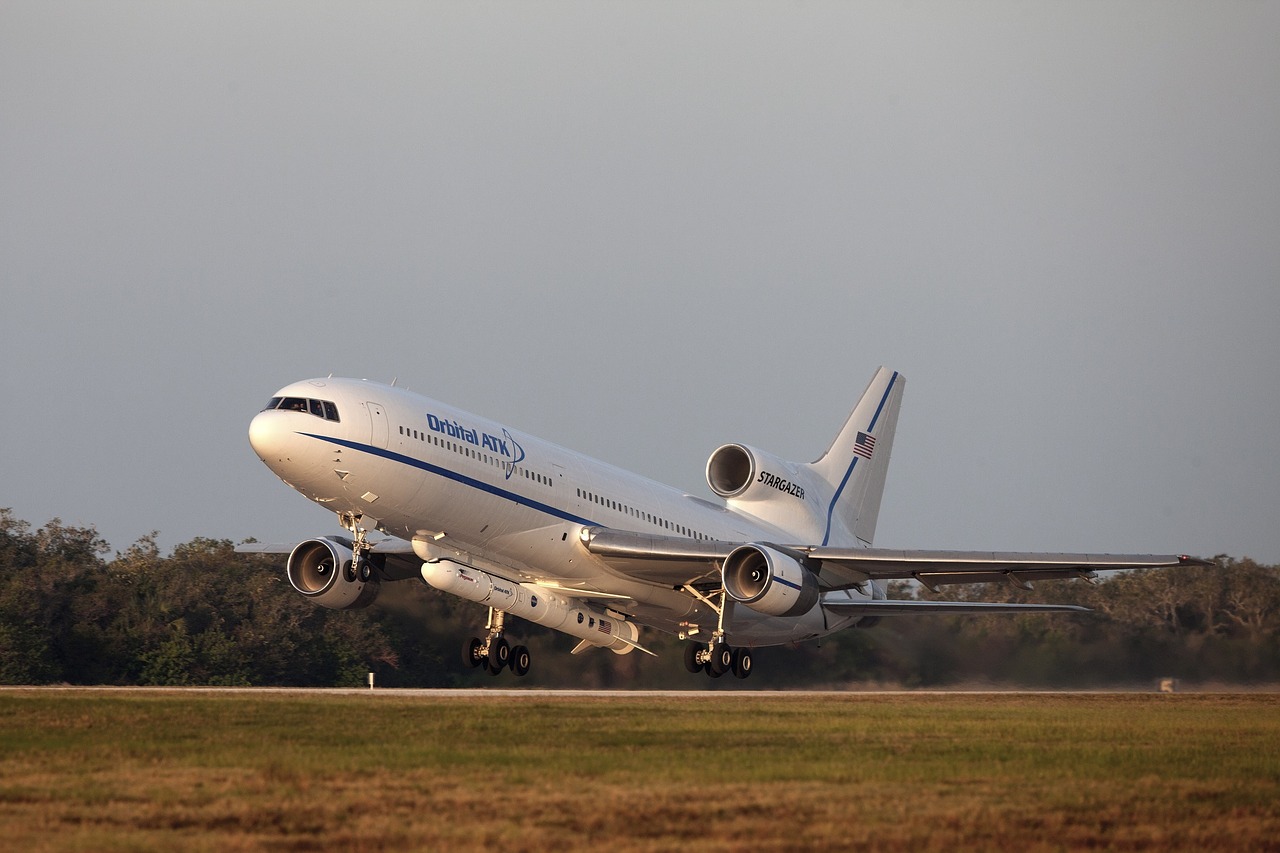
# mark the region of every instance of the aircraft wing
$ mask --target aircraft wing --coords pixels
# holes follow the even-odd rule
[[[930,588],[951,584],[1007,581],[1019,586],[1035,580],[1084,578],[1093,579],[1098,571],[1143,568],[1160,568],[1184,565],[1208,565],[1204,561],[1181,555],[1128,555],[1049,553],[812,548],[804,549],[809,559],[820,562],[819,574],[825,588],[835,589],[855,587],[868,580],[913,579]]]
[[[422,561],[415,556],[412,543],[396,537],[387,537],[372,543],[371,553],[385,558],[382,562],[384,575],[387,579],[400,580],[417,576]],[[290,555],[299,543],[272,543],[246,542],[234,546],[235,553]],[[327,537],[351,547],[350,537],[340,536]]]
[[[235,545],[233,549],[235,553],[261,554],[289,554],[297,545],[297,543],[274,543],[246,542]]]
[[[233,550],[237,553],[276,554],[290,554],[297,547],[298,543],[275,543],[246,542],[235,545]],[[387,537],[372,543],[372,553],[401,556],[410,556],[414,554],[412,543],[395,537]],[[343,536],[331,536],[327,538],[337,539],[350,546],[351,538]]]
[[[841,599],[823,598],[821,602],[824,608],[845,615],[879,616],[884,615],[916,615],[950,613],[1035,612],[1071,611],[1078,612],[1092,612],[1087,608],[1079,605],[1057,604],[1039,604],[988,602],[970,602],[903,600],[884,600],[860,601]]]
[[[1034,580],[1082,578],[1090,579],[1103,570],[1208,565],[1205,561],[1182,555],[1115,555],[837,548],[789,545],[772,545],[810,564],[818,574],[821,590],[830,591],[858,587],[870,580],[913,579],[930,588],[957,583],[1012,582],[1018,586]],[[718,574],[718,564],[742,543],[669,537],[589,527],[582,535],[586,549],[618,571],[639,579],[676,586],[703,582]]]
[[[600,528],[585,528],[582,532],[582,541],[587,550],[617,572],[628,577],[675,587],[718,581],[720,563],[741,543],[665,536]]]

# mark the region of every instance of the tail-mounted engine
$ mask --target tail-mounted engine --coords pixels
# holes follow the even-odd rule
[[[293,549],[287,562],[287,574],[292,587],[315,603],[329,608],[341,610],[363,608],[374,602],[380,588],[380,572],[367,554],[357,564],[350,543],[335,537],[320,537],[303,542]]]
[[[749,514],[778,527],[800,540],[821,538],[826,506],[830,499],[830,487],[813,472],[811,465],[789,462],[744,444],[726,444],[714,451],[708,459],[706,473],[708,485],[736,511]]]
[[[760,462],[761,452],[742,444],[727,444],[716,449],[711,455],[707,463],[706,474],[708,484],[715,493],[725,499],[742,497],[758,479],[757,473],[761,468]]]
[[[725,559],[722,569],[723,588],[731,598],[755,610],[769,615],[783,617],[800,615],[812,609],[819,597],[818,581],[815,574],[790,555],[764,545],[748,544],[737,548]]]

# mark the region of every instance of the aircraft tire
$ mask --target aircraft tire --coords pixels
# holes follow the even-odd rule
[[[479,639],[474,637],[465,640],[462,649],[462,659],[465,665],[470,668],[478,667],[481,663],[481,659],[480,650],[483,644]]]
[[[491,672],[496,674],[508,666],[510,658],[510,647],[504,639],[500,637],[495,637],[490,643],[488,658],[488,666]]]
[[[693,673],[698,673],[704,670],[705,664],[698,660],[698,655],[701,649],[701,645],[694,643],[687,643],[684,654],[684,664],[688,672]]]
[[[711,658],[709,664],[709,669],[718,677],[731,669],[733,664],[733,651],[728,644],[722,642],[714,645],[711,650]]]
[[[531,657],[530,653],[527,647],[523,645],[517,645],[511,650],[510,659],[510,666],[514,674],[518,677],[522,677],[526,675],[530,669]]]
[[[753,657],[749,649],[734,649],[732,656],[732,671],[736,678],[743,679],[747,678],[751,673],[753,665]]]

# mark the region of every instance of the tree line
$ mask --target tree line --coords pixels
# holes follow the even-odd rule
[[[533,652],[534,670],[518,683],[508,672],[496,679],[463,666],[457,648],[483,628],[485,609],[411,581],[386,585],[372,608],[338,612],[314,606],[290,588],[279,559],[234,553],[232,541],[197,538],[162,555],[152,535],[114,555],[93,527],[71,527],[55,519],[37,529],[0,508],[0,684],[284,686],[365,686],[371,671],[380,687],[431,687],[497,684],[511,685],[727,689],[871,684],[929,687],[977,683],[1033,687],[1145,686],[1170,676],[1186,683],[1269,684],[1280,682],[1280,568],[1218,555],[1211,566],[1113,573],[1093,584],[1076,581],[1039,582],[1033,592],[1000,585],[949,586],[936,596],[905,583],[894,584],[890,597],[1067,603],[1088,606],[1094,613],[888,617],[872,628],[846,630],[821,641],[757,650],[755,673],[748,682],[692,676],[683,670],[680,640],[647,630],[640,640],[659,657],[594,651],[571,657],[576,640],[517,619],[508,629]]]

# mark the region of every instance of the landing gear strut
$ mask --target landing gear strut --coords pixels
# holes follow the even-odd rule
[[[353,534],[352,550],[353,554],[351,563],[347,573],[347,580],[353,582],[358,578],[362,582],[367,582],[373,577],[374,567],[369,557],[372,547],[366,540],[367,532],[360,524],[362,516],[349,512],[339,513],[340,524]]]
[[[714,610],[718,616],[716,629],[712,634],[710,642],[705,644],[693,643],[686,646],[684,662],[687,670],[692,673],[704,672],[712,678],[718,678],[730,671],[739,679],[746,679],[752,671],[753,661],[750,650],[730,647],[726,641],[725,623],[727,610],[731,604],[725,589],[719,591],[719,604],[688,584],[684,589]]]
[[[483,665],[491,675],[497,675],[509,667],[516,676],[525,676],[530,668],[531,656],[528,648],[523,645],[510,646],[503,636],[506,612],[490,608],[486,628],[486,636],[483,640],[475,637],[470,638],[463,644],[462,659],[465,665],[474,668]]]

